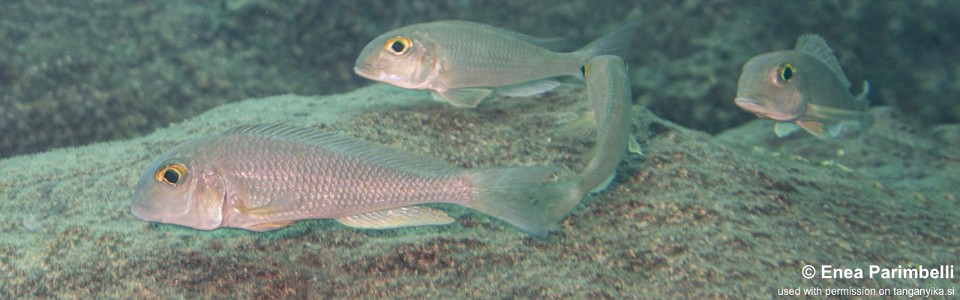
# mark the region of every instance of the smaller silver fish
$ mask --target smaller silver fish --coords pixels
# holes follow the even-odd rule
[[[593,156],[579,176],[579,190],[584,191],[599,192],[607,187],[614,178],[616,169],[623,157],[629,145],[636,143],[632,136],[631,128],[632,124],[632,97],[626,64],[622,58],[611,55],[603,55],[592,58],[584,67],[584,74],[587,84],[587,90],[593,112],[593,119],[596,123],[597,140]],[[638,146],[636,152],[640,152]]]
[[[783,137],[800,128],[820,138],[837,136],[845,124],[858,121],[861,132],[865,132],[870,125],[870,118],[867,114],[868,102],[866,98],[870,86],[865,81],[862,93],[855,97],[849,91],[850,85],[833,52],[822,38],[816,35],[807,34],[799,37],[793,50],[777,51],[763,54],[753,57],[743,66],[738,85],[738,90],[735,102],[738,106],[759,116],[777,121],[774,129],[777,136]]]
[[[579,202],[580,196],[567,186],[546,182],[559,169],[552,167],[530,167],[475,169],[461,169],[438,160],[320,131],[279,125],[259,125],[232,129],[222,134],[198,138],[180,145],[163,154],[144,170],[133,195],[131,212],[142,220],[174,224],[205,230],[228,227],[259,231],[278,229],[302,219],[332,218],[345,225],[358,228],[381,229],[421,225],[438,225],[453,222],[443,211],[418,205],[429,203],[447,203],[461,205],[501,219],[532,234],[544,235]]]
[[[483,24],[464,21],[439,21],[411,25],[393,30],[383,34],[367,44],[358,57],[355,66],[355,73],[363,77],[408,89],[431,90],[436,98],[444,100],[457,107],[474,107],[495,90],[502,94],[513,96],[529,96],[549,90],[560,84],[553,78],[563,76],[580,76],[580,68],[592,57],[603,54],[623,52],[628,46],[638,24],[634,23],[626,25],[574,52],[560,52],[566,45],[556,39],[538,38]]]

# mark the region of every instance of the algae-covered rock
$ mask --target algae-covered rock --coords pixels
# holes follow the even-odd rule
[[[728,142],[665,121],[644,110],[638,116],[637,133],[644,147],[645,157],[632,156],[623,163],[611,188],[589,197],[546,238],[531,237],[495,219],[453,206],[438,206],[459,219],[451,225],[380,231],[353,230],[329,220],[304,221],[285,229],[262,233],[234,230],[202,231],[138,220],[129,213],[129,200],[140,172],[154,156],[183,141],[241,124],[280,123],[321,128],[443,159],[466,168],[542,164],[561,165],[564,175],[573,173],[585,163],[592,141],[552,137],[552,129],[587,108],[583,87],[565,86],[537,98],[496,98],[471,111],[429,100],[428,94],[376,85],[347,94],[324,97],[281,96],[247,100],[223,106],[141,138],[59,150],[0,161],[0,298],[178,298],[217,297],[240,298],[560,298],[706,298],[769,298],[781,288],[804,286],[886,288],[948,286],[956,281],[903,279],[804,279],[800,271],[805,265],[856,268],[953,264],[960,253],[957,200],[895,191],[868,173],[781,155]],[[956,170],[956,156],[946,164]]]

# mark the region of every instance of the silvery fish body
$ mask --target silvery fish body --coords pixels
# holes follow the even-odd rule
[[[593,118],[596,122],[597,140],[593,156],[579,176],[581,190],[594,192],[605,189],[614,178],[616,169],[623,157],[632,139],[631,127],[632,97],[626,64],[620,57],[609,55],[603,55],[591,59],[585,67],[585,77],[587,84],[588,95],[593,112]]]
[[[592,57],[600,54],[623,52],[628,46],[637,24],[629,24],[591,43],[582,49],[572,52],[559,52],[565,45],[558,39],[542,39],[483,24],[464,21],[438,21],[411,25],[396,29],[379,36],[365,46],[356,61],[355,73],[366,78],[391,84],[402,88],[428,90],[433,91],[435,96],[456,106],[467,107],[475,106],[495,89],[504,94],[519,96],[531,95],[551,89],[560,84],[552,78],[562,76],[579,76],[581,67]]]
[[[762,54],[751,58],[743,67],[738,84],[738,90],[735,102],[738,106],[759,116],[777,121],[775,131],[778,136],[785,136],[799,127],[818,137],[837,136],[843,125],[851,121],[859,123],[861,132],[865,131],[869,124],[869,117],[865,111],[868,106],[866,98],[869,88],[865,81],[861,95],[855,97],[849,92],[850,85],[831,49],[821,37],[815,35],[807,34],[799,37],[793,50],[778,51]]]
[[[207,230],[223,227],[232,227],[258,231],[277,229],[302,219],[331,218],[351,227],[378,229],[418,225],[446,224],[454,221],[440,210],[416,205],[428,203],[450,203],[464,206],[492,215],[534,234],[544,234],[579,201],[575,194],[547,181],[557,169],[550,167],[501,168],[470,170],[461,169],[440,161],[390,148],[315,130],[277,125],[260,125],[232,129],[222,134],[194,139],[178,146],[156,159],[143,173],[132,198],[132,213],[140,219],[174,224]]]

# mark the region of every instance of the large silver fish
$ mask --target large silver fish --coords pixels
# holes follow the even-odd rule
[[[614,178],[616,169],[629,146],[636,143],[632,136],[632,96],[627,71],[627,65],[620,57],[609,55],[593,57],[584,67],[584,73],[587,84],[588,95],[593,113],[593,119],[596,123],[597,139],[591,160],[579,175],[579,190],[597,192],[606,188]],[[639,152],[639,145],[636,144],[634,152]]]
[[[735,102],[738,106],[759,116],[777,121],[774,132],[781,137],[788,135],[799,127],[820,138],[837,136],[846,123],[859,122],[860,131],[864,132],[869,125],[869,116],[865,113],[868,106],[866,98],[870,86],[865,82],[862,93],[855,98],[849,91],[850,83],[843,72],[833,52],[822,38],[816,35],[807,34],[799,37],[793,50],[777,51],[763,54],[753,57],[743,66],[738,85],[738,90]]]
[[[159,157],[143,172],[132,198],[132,214],[143,220],[175,224],[205,230],[230,227],[259,231],[281,228],[301,219],[332,218],[347,226],[373,229],[446,224],[454,221],[442,211],[416,205],[430,203],[451,203],[474,209],[501,219],[533,234],[544,234],[579,202],[581,196],[566,187],[547,182],[558,169],[551,167],[525,167],[464,170],[440,161],[390,148],[315,130],[277,125],[260,125],[232,129],[222,134],[194,139],[178,146]]]
[[[574,52],[558,52],[564,44],[555,39],[542,39],[487,25],[464,21],[439,21],[411,25],[390,31],[376,38],[364,47],[356,62],[355,72],[362,77],[391,84],[403,88],[433,91],[435,97],[460,107],[474,107],[495,90],[503,94],[514,96],[527,96],[550,90],[560,84],[554,77],[580,75],[582,66],[592,57],[603,54],[625,52],[637,27],[636,23],[628,24]]]

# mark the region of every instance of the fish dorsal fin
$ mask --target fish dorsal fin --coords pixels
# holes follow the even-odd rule
[[[404,151],[390,147],[361,140],[331,132],[280,124],[257,125],[241,126],[226,131],[223,135],[237,135],[248,134],[258,136],[262,138],[299,143],[303,143],[315,145],[326,151],[368,162],[377,163],[389,168],[433,176],[441,176],[459,173],[460,169],[444,161],[427,156]]]
[[[795,46],[795,50],[809,55],[824,63],[834,74],[838,78],[845,88],[849,88],[851,85],[844,73],[833,51],[822,37],[814,34],[804,34],[799,37]]]
[[[403,227],[429,225],[445,225],[455,221],[445,213],[445,212],[427,207],[413,206],[402,207],[377,211],[338,218],[336,220],[340,223],[349,227],[369,229],[387,229]]]
[[[575,50],[578,46],[565,37],[554,37],[546,38],[533,36],[485,24],[466,21],[454,20],[446,21],[445,27],[458,27],[465,28],[472,31],[477,30],[486,31],[492,35],[507,36],[555,52],[567,52]]]

